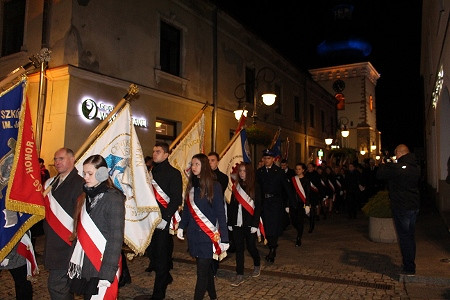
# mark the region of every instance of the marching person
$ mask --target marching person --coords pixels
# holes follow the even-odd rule
[[[182,215],[177,234],[178,239],[184,240],[183,230],[187,228],[188,246],[191,256],[196,258],[197,270],[197,278],[194,296],[194,300],[202,300],[206,291],[211,299],[217,299],[212,266],[213,259],[220,259],[226,256],[226,251],[229,247],[228,238],[228,233],[225,212],[223,202],[223,194],[219,183],[215,181],[206,155],[200,153],[192,156],[191,171],[185,197],[185,202]]]
[[[403,260],[403,267],[402,274],[408,276],[414,276],[416,271],[415,258],[416,253],[415,232],[415,225],[420,206],[420,193],[418,188],[421,172],[420,168],[416,161],[414,154],[410,153],[408,148],[405,144],[401,144],[396,147],[395,152],[397,163],[382,163],[377,172],[377,179],[388,180],[389,199],[390,197],[394,222],[399,240],[400,248]]]
[[[60,300],[73,299],[73,295],[70,291],[70,284],[67,270],[72,252],[72,248],[70,238],[70,232],[72,232],[73,217],[78,197],[83,191],[84,179],[79,175],[77,170],[74,166],[75,159],[73,150],[66,148],[61,148],[55,152],[54,159],[54,164],[58,174],[57,176],[46,180],[45,189],[50,188],[46,202],[46,217],[43,225],[45,236],[44,261],[45,268],[49,271],[48,282],[48,289],[51,299],[56,300]],[[64,224],[71,224],[69,229]]]
[[[238,177],[232,188],[232,195],[227,213],[228,217],[228,228],[234,234],[236,250],[236,270],[237,276],[231,285],[236,287],[244,282],[244,254],[245,246],[252,257],[254,269],[251,277],[258,277],[260,274],[260,256],[256,246],[257,235],[256,233],[260,223],[261,205],[260,190],[255,181],[255,175],[252,167],[250,163],[241,162],[238,166]]]
[[[293,225],[297,232],[295,247],[300,247],[302,243],[302,239],[304,224],[305,215],[310,213],[311,210],[309,201],[310,195],[310,183],[309,179],[305,177],[306,165],[302,163],[296,163],[295,170],[296,176],[292,177],[291,181],[295,192],[295,196],[294,201],[290,203],[289,211],[292,225]]]
[[[279,167],[274,164],[274,158],[275,154],[269,149],[263,150],[263,156],[264,166],[257,170],[257,181],[261,189],[262,203],[262,216],[266,238],[268,242],[269,252],[265,259],[269,262],[274,262],[276,255],[276,250],[278,246],[278,237],[283,233],[283,215],[288,204],[282,200],[289,200],[292,196],[292,191],[288,184],[285,174]],[[282,199],[283,191],[286,193],[288,199]]]
[[[71,239],[76,240],[70,262],[68,274],[71,279],[71,291],[77,294],[82,294],[86,300],[97,294],[100,299],[117,299],[118,293],[119,267],[124,234],[125,214],[125,197],[121,191],[115,187],[109,176],[107,163],[101,155],[92,155],[83,162],[83,175],[86,183],[83,187],[84,193],[80,195],[74,217],[74,229]]]
[[[170,230],[174,233],[176,224],[179,220],[178,208],[182,203],[182,179],[180,171],[170,165],[168,160],[169,152],[169,145],[164,142],[157,142],[153,148],[153,166],[150,171],[151,181],[157,202],[161,212],[162,219],[154,231],[150,245],[150,263],[156,273],[155,278],[152,299],[164,299],[168,284],[172,283],[173,279],[170,273],[172,266],[173,240]]]
[[[307,166],[307,171],[304,175],[310,180],[310,190],[311,192],[310,197],[310,201],[311,207],[309,221],[309,228],[308,233],[312,233],[315,227],[315,220],[317,216],[316,215],[320,201],[323,199],[323,194],[321,180],[320,176],[316,171],[313,163],[309,163]]]

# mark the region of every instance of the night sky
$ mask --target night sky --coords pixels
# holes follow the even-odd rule
[[[412,150],[417,147],[423,147],[423,101],[422,84],[420,73],[421,0],[390,0],[342,1],[322,0],[316,1],[270,0],[217,0],[218,6],[235,18],[260,37],[295,65],[303,70],[364,61],[369,61],[381,75],[376,88],[377,127],[382,133],[382,147],[391,150],[399,143],[406,143]],[[330,41],[349,37],[365,40],[373,47],[371,53],[365,57],[357,53],[346,53],[333,58],[321,56],[317,53],[317,46],[324,40]],[[352,21],[335,23],[331,9],[338,3],[353,3]]]

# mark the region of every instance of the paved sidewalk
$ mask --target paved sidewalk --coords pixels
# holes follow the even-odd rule
[[[368,238],[368,220],[361,213],[356,220],[349,220],[343,215],[334,215],[326,220],[320,220],[315,231],[311,234],[305,232],[302,247],[294,247],[296,233],[290,225],[280,239],[275,264],[268,264],[263,259],[269,250],[262,244],[258,246],[262,260],[261,276],[254,278],[248,277],[253,267],[250,256],[246,255],[245,270],[247,280],[238,287],[231,287],[230,283],[234,275],[235,257],[233,253],[221,262],[216,284],[219,299],[411,299],[450,299],[450,263],[444,260],[450,258],[450,234],[436,211],[431,211],[420,214],[417,224],[417,276],[404,278],[399,276],[401,261],[400,251],[397,244],[372,243]],[[196,278],[196,269],[194,260],[186,253],[187,243],[174,238],[175,245],[173,277],[174,281],[167,289],[167,299],[192,299]],[[120,289],[119,299],[130,300],[138,296],[151,294],[155,275],[144,271],[148,264],[147,257],[139,257],[128,262],[133,282]],[[14,299],[13,280],[8,272],[0,272],[0,299]],[[41,272],[33,286],[35,299],[49,299],[46,287],[47,272],[40,263]],[[38,238],[37,253],[42,253],[42,238]],[[41,255],[37,261],[42,262]]]

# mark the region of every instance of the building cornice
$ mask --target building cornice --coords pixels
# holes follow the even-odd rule
[[[364,62],[360,63],[349,64],[329,67],[322,68],[312,69],[308,70],[316,82],[322,81],[326,81],[347,78],[366,76],[375,86],[377,81],[380,77],[380,75],[372,65],[370,62]]]

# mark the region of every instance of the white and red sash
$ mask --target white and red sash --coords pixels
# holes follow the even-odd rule
[[[103,256],[107,242],[103,235],[90,217],[86,210],[86,204],[85,202],[80,212],[80,216],[77,228],[77,237],[78,239],[71,258],[68,274],[72,280],[74,277],[81,278],[81,272],[83,264],[84,255],[87,255],[88,258],[97,271],[99,271],[101,267]],[[118,282],[121,271],[121,255],[118,260],[119,267],[113,282],[109,287],[99,287],[98,294],[91,297],[91,300],[104,299],[110,300],[117,299],[118,293]]]
[[[219,244],[220,242],[220,234],[216,227],[203,213],[196,205],[194,199],[194,188],[191,188],[188,198],[186,202],[191,213],[194,219],[197,224],[202,230],[211,240],[213,244],[213,258],[219,261],[226,257],[227,254],[226,251],[222,251]]]
[[[239,184],[239,183],[235,182],[232,186],[232,190],[233,194],[238,201],[250,215],[254,216],[254,207],[255,209],[254,201],[242,188]],[[265,242],[266,242],[264,226],[263,225],[262,218],[260,217],[259,225],[258,228],[259,232],[264,238]]]
[[[328,179],[328,183],[333,193],[333,196],[332,201],[335,201],[336,194],[336,190],[334,185],[333,184],[330,179]]]
[[[39,274],[39,269],[36,261],[34,249],[30,238],[27,234],[24,234],[18,245],[17,252],[18,254],[22,256],[26,259],[27,269],[27,276],[33,276]]]
[[[44,199],[45,211],[45,216],[46,220],[49,225],[56,233],[59,237],[69,245],[73,244],[69,239],[72,233],[73,229],[73,218],[65,211],[54,197],[51,190]],[[55,177],[46,180],[45,189],[54,181]]]
[[[296,191],[296,192],[303,202],[305,205],[306,203],[306,194],[298,176],[294,176],[293,178],[292,176],[292,182],[294,187]]]
[[[151,180],[151,181],[156,200],[165,208],[167,208],[167,207],[170,202],[170,198],[160,187],[154,179]],[[178,228],[179,223],[181,219],[178,209],[173,216],[171,218],[169,229],[170,234],[174,235]]]
[[[319,191],[317,187],[311,182],[313,181],[310,182],[311,187],[312,188],[310,189],[316,193],[320,192]]]

